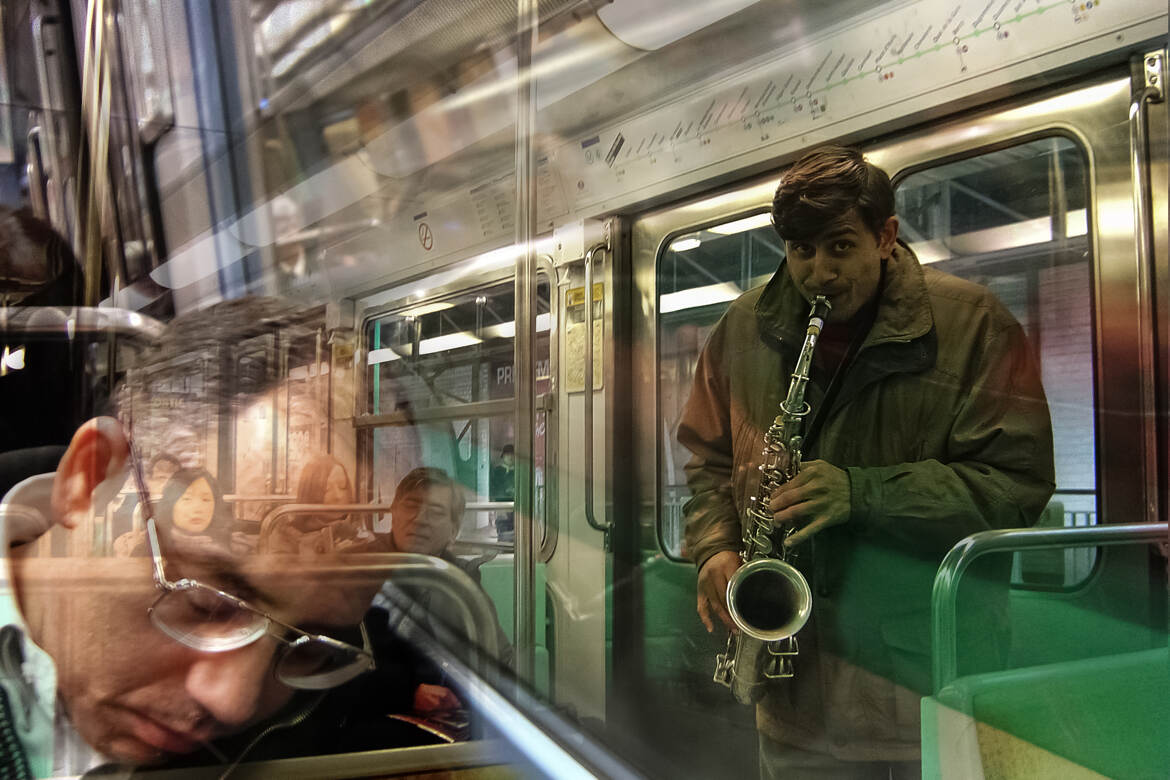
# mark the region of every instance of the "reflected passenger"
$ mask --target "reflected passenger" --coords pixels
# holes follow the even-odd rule
[[[365,545],[374,542],[374,537],[360,514],[351,515],[345,512],[319,512],[275,517],[261,532],[258,548],[263,552],[279,552],[294,553],[308,545],[323,550],[341,550],[357,545]],[[353,503],[351,483],[344,465],[332,455],[318,455],[303,466],[298,481],[295,503],[306,505],[343,505]]]
[[[513,445],[507,444],[502,447],[498,464],[492,469],[490,479],[490,497],[492,501],[509,502],[515,501],[515,458]],[[502,542],[514,542],[514,512],[509,510],[495,512],[495,528],[498,540]]]
[[[345,505],[354,501],[350,478],[344,465],[332,455],[319,455],[308,462],[302,469],[298,482],[296,503],[303,504]],[[315,515],[303,515],[292,518],[292,524],[303,533],[316,532],[328,526],[333,543],[339,547],[368,543],[374,540],[373,534],[367,527],[363,516],[344,513],[324,513]]]
[[[459,486],[441,469],[421,466],[408,473],[397,486],[391,508],[392,521],[389,548],[391,552],[404,552],[436,556],[457,564],[458,560],[447,550],[456,538],[465,505],[465,499]]]
[[[451,553],[450,548],[457,535],[465,504],[462,488],[442,469],[421,466],[408,473],[397,486],[391,507],[392,525],[387,549],[392,552],[412,553],[435,556],[461,569],[481,588],[479,566],[482,560],[466,561]],[[433,636],[466,639],[462,626],[463,606],[419,587],[399,587],[390,580],[373,603],[388,612],[390,624],[408,640],[415,625]],[[426,714],[461,706],[446,685],[444,674],[424,658],[415,670],[422,683],[415,695],[415,711]],[[498,657],[503,663],[511,662],[512,648],[496,618]]]
[[[82,364],[82,344],[31,340],[0,334],[0,409],[5,411],[0,417],[0,496],[22,479],[55,468],[74,430],[82,421],[82,396],[61,377],[79,371]],[[0,312],[11,306],[44,306],[69,307],[83,304],[84,274],[67,240],[27,208],[15,209],[0,204]]]
[[[1022,327],[988,289],[923,266],[900,238],[889,176],[854,151],[833,146],[810,152],[784,173],[773,203],[774,224],[786,247],[786,259],[767,284],[741,295],[715,326],[699,359],[693,386],[679,426],[678,440],[693,453],[685,470],[692,497],[685,506],[687,551],[698,567],[697,611],[709,632],[720,622],[733,629],[727,603],[728,583],[740,566],[751,502],[758,499],[765,529],[754,529],[787,554],[811,586],[811,616],[799,635],[794,677],[764,684],[756,711],[762,777],[917,777],[920,773],[919,700],[931,692],[929,632],[931,585],[942,556],[959,540],[977,531],[1034,524],[1052,493],[1055,483],[1051,424],[1037,366]],[[776,418],[810,322],[810,303],[826,295],[832,305],[813,355],[805,399],[813,408],[804,423],[803,460],[797,474],[770,493],[759,485],[764,436]],[[996,620],[975,619],[986,645]],[[764,682],[752,664],[735,673]]]
[[[224,501],[215,478],[207,471],[200,469],[180,469],[168,481],[156,510],[159,530],[165,535],[200,544],[211,544],[224,548],[230,545],[233,521],[230,510]]]
[[[116,394],[118,419],[98,416],[76,430],[56,472],[26,479],[6,494],[0,508],[0,729],[6,743],[0,754],[0,776],[77,775],[101,765],[200,764],[402,745],[384,717],[356,720],[352,707],[370,670],[384,640],[366,627],[362,620],[386,573],[365,563],[378,558],[344,554],[244,555],[199,540],[220,537],[217,482],[223,474],[177,471],[155,511],[129,431],[150,442],[162,436],[152,403],[137,403],[125,387]],[[242,299],[178,318],[144,362],[152,377],[180,367],[190,354],[227,354],[245,333],[270,332],[271,324],[288,321],[289,309],[280,304]],[[147,525],[147,556],[103,556],[92,535],[94,513],[132,474]],[[256,403],[271,409],[273,390],[223,378],[205,386],[209,397],[189,400],[215,408],[233,404],[245,415]],[[402,685],[403,707],[417,683],[381,667],[383,686]],[[169,414],[194,414],[184,399]],[[214,394],[214,386],[233,388],[231,399]],[[68,551],[68,557],[43,557],[53,550]],[[325,695],[352,680],[353,686]]]
[[[234,522],[230,509],[224,501],[214,476],[202,469],[181,468],[173,473],[162,489],[161,498],[151,500],[158,531],[162,537],[193,544],[217,546],[226,550],[230,548]],[[115,542],[115,553],[125,555],[147,555],[148,547],[145,528],[141,527],[120,536]],[[141,520],[142,501],[134,510]]]

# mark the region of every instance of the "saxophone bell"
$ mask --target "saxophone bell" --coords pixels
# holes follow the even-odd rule
[[[806,623],[811,613],[812,593],[807,581],[795,567],[780,559],[764,557],[755,559],[741,566],[729,580],[727,588],[727,604],[729,612],[738,629],[751,638],[765,642],[774,642],[794,636]]]

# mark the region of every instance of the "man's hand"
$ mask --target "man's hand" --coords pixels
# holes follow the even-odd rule
[[[728,580],[741,564],[739,553],[729,550],[724,550],[713,555],[704,563],[698,573],[697,594],[697,611],[708,633],[713,632],[715,616],[722,621],[729,630],[736,630],[725,603]]]
[[[776,489],[769,503],[769,508],[774,514],[774,526],[781,529],[792,528],[798,529],[784,540],[787,547],[799,545],[824,529],[846,523],[851,513],[850,484],[847,472],[820,459],[802,464],[801,469],[795,478]]]
[[[428,684],[420,684],[415,691],[413,704],[415,712],[422,715],[429,715],[456,710],[462,708],[462,703],[452,691],[444,686]]]

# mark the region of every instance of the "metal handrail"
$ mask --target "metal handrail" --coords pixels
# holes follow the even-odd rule
[[[1144,86],[1133,94],[1129,114],[1130,144],[1132,173],[1137,271],[1137,311],[1141,376],[1139,384],[1144,445],[1143,449],[1145,502],[1144,507],[1147,522],[1158,521],[1157,418],[1155,378],[1156,366],[1153,313],[1154,305],[1152,301],[1154,256],[1153,213],[1148,142],[1148,127],[1146,105],[1163,101],[1162,69],[1162,54],[1158,52],[1143,56]]]
[[[555,414],[559,384],[560,354],[559,345],[559,330],[561,326],[559,276],[553,258],[545,253],[537,256],[537,269],[548,277],[550,326],[549,331],[549,382],[547,394],[536,396],[536,412],[545,411],[545,459],[546,477],[544,501],[544,531],[537,555],[538,561],[546,563],[553,557],[559,537],[559,515],[555,510],[555,494],[553,490],[556,471],[559,430],[558,423],[559,415]]]
[[[935,694],[957,677],[958,662],[956,605],[959,584],[965,572],[975,560],[989,553],[1095,546],[1103,546],[1163,542],[1167,541],[1168,527],[1166,523],[1138,523],[1130,524],[1056,528],[1028,528],[984,531],[967,537],[955,545],[945,557],[935,577],[932,595],[932,654],[934,689]]]
[[[42,132],[41,126],[37,124],[29,128],[27,132],[27,153],[26,174],[28,179],[29,199],[33,207],[34,214],[47,222],[50,221],[50,211],[48,199],[41,138]]]
[[[514,501],[479,501],[475,502],[466,502],[465,509],[471,511],[512,511],[514,508]]]
[[[611,528],[611,524],[598,522],[595,515],[594,493],[594,370],[593,265],[594,255],[600,251],[608,251],[609,247],[605,241],[590,248],[585,257],[584,275],[585,293],[585,316],[584,323],[585,331],[584,394],[584,473],[585,483],[584,506],[585,518],[590,527],[597,531],[608,532]]]
[[[266,531],[278,521],[288,516],[301,515],[310,515],[326,513],[333,514],[365,514],[386,513],[391,512],[392,504],[365,504],[361,503],[327,504],[289,503],[272,508],[262,519],[260,534],[264,535]]]
[[[286,494],[225,494],[223,498],[225,502],[230,503],[265,502],[290,502],[296,499],[296,495]]]
[[[59,335],[70,338],[80,333],[101,333],[153,343],[158,342],[165,332],[165,325],[150,317],[136,312],[117,308],[32,306],[0,307],[0,333],[9,334],[52,336]]]
[[[489,658],[499,661],[498,628],[494,609],[486,592],[458,567],[441,559],[431,556],[409,553],[392,553],[379,560],[389,573],[387,581],[396,587],[415,586],[440,594],[449,602],[456,605],[462,614],[466,638],[470,647],[482,652]]]

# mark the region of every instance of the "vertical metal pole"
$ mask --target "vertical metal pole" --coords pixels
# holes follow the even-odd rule
[[[517,0],[516,186],[515,241],[518,250],[515,278],[514,386],[515,390],[515,455],[516,459],[514,511],[515,545],[514,563],[515,613],[515,671],[520,681],[531,682],[534,678],[534,614],[535,550],[534,540],[535,476],[534,462],[535,436],[536,255],[534,244],[536,220],[536,191],[534,138],[536,114],[535,82],[532,77],[532,58],[537,41],[538,21],[537,0]]]
[[[1157,407],[1155,325],[1153,295],[1155,253],[1147,103],[1161,103],[1164,99],[1164,64],[1161,52],[1154,52],[1145,57],[1140,68],[1144,83],[1135,86],[1130,109],[1131,169],[1132,174],[1137,271],[1141,416],[1143,424],[1145,479],[1145,522],[1160,521],[1158,477]]]

